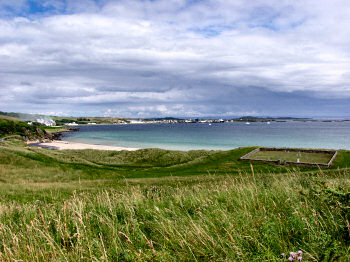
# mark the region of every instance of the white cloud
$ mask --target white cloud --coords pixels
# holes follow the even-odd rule
[[[251,105],[241,104],[242,110],[232,110],[231,100],[240,101],[233,96],[259,89],[264,95],[301,93],[310,99],[350,99],[350,3],[346,1],[276,1],[205,1],[193,2],[174,0],[170,1],[108,1],[99,5],[90,1],[85,5],[80,1],[68,1],[65,7],[60,0],[49,3],[57,10],[41,16],[28,14],[27,18],[6,16],[0,20],[0,90],[1,106],[10,108],[15,103],[19,105],[44,104],[48,107],[67,104],[74,111],[74,105],[91,105],[91,111],[95,111],[97,104],[101,109],[106,104],[126,103],[163,114],[182,112],[170,109],[175,105],[183,105],[183,113],[190,112],[201,114],[202,106],[209,103],[213,112],[202,111],[206,114],[215,114],[215,102],[224,108],[221,114],[232,112],[258,112]],[[18,2],[10,8],[17,11],[24,7],[24,2]],[[58,14],[64,8],[71,14]],[[7,0],[2,6],[11,4]],[[56,107],[47,110],[57,111]]]

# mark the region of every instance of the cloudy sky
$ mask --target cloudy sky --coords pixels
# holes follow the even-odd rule
[[[350,117],[350,0],[163,0],[0,0],[0,111],[8,111],[62,115],[145,117],[174,116],[218,116],[223,117],[247,115],[278,116]]]

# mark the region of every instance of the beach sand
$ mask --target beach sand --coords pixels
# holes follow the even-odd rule
[[[140,149],[138,148],[131,148],[112,146],[103,145],[99,145],[80,143],[64,141],[54,140],[53,141],[47,142],[43,142],[41,143],[37,141],[31,141],[26,144],[30,145],[33,144],[37,145],[35,146],[52,148],[60,150],[74,150],[87,149],[104,150],[123,151],[121,150],[134,151]]]

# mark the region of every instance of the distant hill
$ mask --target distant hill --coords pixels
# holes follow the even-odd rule
[[[309,120],[312,118],[306,118],[288,117],[266,117],[248,116],[244,116],[234,119],[237,121],[250,121],[252,122],[257,121],[255,122],[264,121],[270,121],[287,120]]]
[[[147,121],[147,120],[150,121],[155,121],[170,120],[179,120],[177,121],[182,120],[184,119],[172,117],[164,117],[162,118],[149,118],[143,119]]]
[[[36,119],[45,118],[51,118],[49,117],[44,115],[36,114],[21,113],[15,112],[4,112],[0,111],[0,117],[11,117],[13,120],[13,118],[17,120],[31,121],[35,121]]]
[[[0,116],[5,116],[14,118],[18,119],[22,119],[25,120],[25,119],[30,117],[33,115],[27,114],[25,114],[13,112],[4,112],[0,111]]]
[[[20,121],[20,119],[15,117],[5,115],[1,115],[0,113],[0,119],[3,119],[16,121]]]

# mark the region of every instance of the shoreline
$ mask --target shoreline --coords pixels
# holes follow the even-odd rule
[[[55,149],[60,150],[80,150],[87,149],[102,150],[121,151],[125,150],[128,151],[135,151],[141,149],[139,148],[131,148],[114,146],[102,145],[89,144],[83,143],[73,142],[58,140],[52,140],[48,142],[33,141],[29,141],[28,140],[27,145],[32,146]]]

